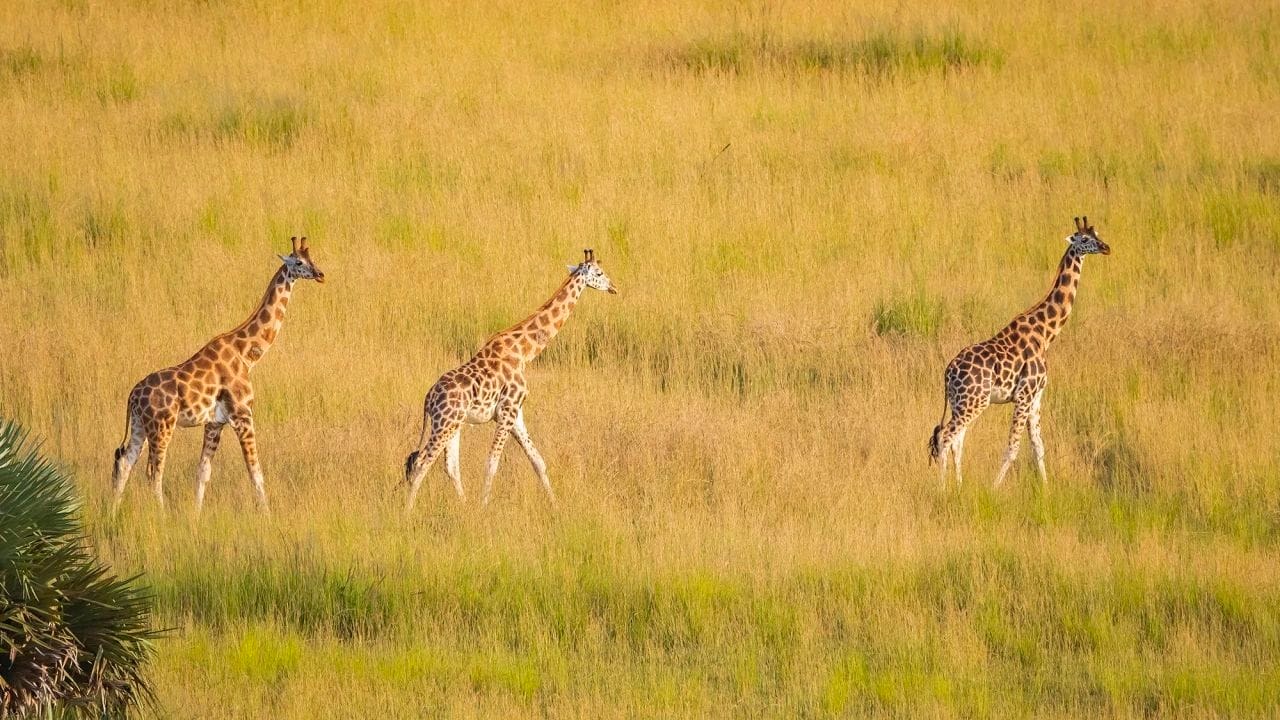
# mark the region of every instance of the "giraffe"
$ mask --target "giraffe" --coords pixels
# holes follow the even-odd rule
[[[524,367],[541,353],[567,320],[584,290],[588,287],[614,294],[619,292],[595,259],[593,250],[586,249],[582,264],[568,266],[569,276],[551,298],[526,319],[491,337],[469,361],[441,376],[425,396],[422,433],[417,449],[409,454],[405,463],[405,474],[408,491],[406,513],[411,511],[421,483],[442,450],[446,450],[445,469],[460,500],[466,501],[459,467],[460,433],[462,424],[481,424],[492,420],[497,426],[489,455],[483,489],[482,504],[488,505],[493,482],[508,435],[513,435],[527,456],[550,503],[554,506],[556,502],[544,461],[532,441],[525,425],[522,408],[527,392]]]
[[[249,372],[262,358],[279,333],[295,281],[306,278],[323,284],[325,276],[312,260],[306,238],[293,237],[291,255],[279,256],[283,264],[272,276],[262,301],[245,322],[211,340],[200,351],[179,365],[153,372],[134,386],[128,398],[125,439],[115,453],[113,477],[113,515],[118,509],[131,470],[141,453],[144,440],[149,444],[147,473],[162,511],[165,505],[162,480],[165,455],[174,427],[204,426],[204,444],[196,472],[195,512],[200,513],[211,471],[211,459],[217,449],[223,425],[230,424],[238,437],[260,510],[268,510],[262,470],[258,461],[252,410],[254,395]]]
[[[1014,403],[1014,408],[1008,444],[994,486],[999,487],[1017,457],[1024,428],[1028,429],[1040,480],[1045,482],[1044,447],[1040,432],[1040,406],[1047,379],[1046,352],[1065,324],[1072,309],[1085,254],[1110,254],[1110,247],[1099,238],[1086,218],[1075,218],[1076,232],[1067,238],[1068,247],[1060,262],[1054,283],[1046,297],[1019,315],[992,338],[962,349],[945,369],[945,401],[942,421],[935,428],[928,445],[930,459],[939,461],[942,484],[946,485],[948,452],[953,454],[958,486],[963,480],[961,466],[965,434],[969,426],[989,404]],[[952,416],[947,420],[948,408]]]

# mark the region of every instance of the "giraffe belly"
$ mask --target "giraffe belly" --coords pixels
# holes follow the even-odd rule
[[[209,423],[224,424],[230,420],[230,408],[223,402],[211,400],[206,403],[202,403],[185,408],[179,413],[178,422],[179,426],[188,427],[209,424]]]
[[[471,408],[467,413],[465,417],[465,422],[469,424],[482,424],[492,421],[495,413],[496,404],[487,408]]]
[[[993,388],[989,395],[990,402],[993,404],[1003,404],[1011,402],[1013,394],[1013,386],[1006,387],[1002,386],[998,386]]]

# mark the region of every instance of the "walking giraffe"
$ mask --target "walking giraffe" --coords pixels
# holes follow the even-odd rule
[[[1040,432],[1040,405],[1047,379],[1046,352],[1064,325],[1072,309],[1085,254],[1110,254],[1110,247],[1099,238],[1086,218],[1075,218],[1076,232],[1067,238],[1068,247],[1059,265],[1054,284],[1044,299],[1019,315],[992,338],[965,348],[949,363],[945,371],[945,402],[942,421],[934,430],[929,443],[930,459],[939,461],[941,481],[946,484],[948,451],[953,453],[957,483],[963,482],[961,467],[964,439],[968,427],[990,403],[1015,403],[1008,445],[994,485],[999,487],[1017,457],[1023,429],[1028,428],[1039,476],[1045,482],[1044,447]],[[952,415],[947,422],[947,409]]]
[[[553,296],[532,315],[508,329],[496,334],[466,363],[443,374],[428,392],[424,404],[424,421],[418,448],[407,456],[405,468],[408,493],[406,512],[412,509],[420,486],[429,469],[447,446],[445,469],[460,499],[465,500],[459,465],[460,435],[462,423],[477,424],[494,421],[497,427],[488,459],[481,504],[488,503],[499,460],[509,434],[513,435],[528,457],[552,506],[556,500],[546,470],[546,465],[533,443],[525,425],[522,408],[527,392],[525,366],[541,353],[567,320],[584,290],[588,287],[616,294],[617,290],[595,259],[592,250],[586,249],[584,263],[568,267],[570,275]]]
[[[262,472],[257,456],[252,408],[254,395],[249,375],[279,334],[295,280],[311,279],[323,284],[325,276],[310,257],[306,238],[294,238],[291,255],[279,257],[284,262],[272,277],[262,301],[251,316],[235,328],[214,338],[192,357],[178,365],[151,373],[135,386],[128,397],[125,442],[115,451],[113,512],[118,509],[130,471],[140,455],[144,440],[149,444],[147,474],[162,509],[165,503],[162,481],[165,454],[174,428],[204,425],[204,443],[196,473],[196,512],[200,512],[211,471],[211,463],[224,425],[230,424],[238,437],[259,506],[265,512],[268,507]]]

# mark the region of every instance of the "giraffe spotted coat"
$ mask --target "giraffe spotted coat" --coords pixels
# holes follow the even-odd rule
[[[496,423],[497,427],[489,455],[482,497],[483,504],[488,502],[502,451],[509,436],[513,436],[527,455],[543,489],[554,505],[555,499],[544,461],[532,441],[524,422],[522,406],[527,394],[525,371],[527,364],[537,357],[566,322],[584,290],[589,287],[613,293],[618,291],[595,259],[592,250],[586,250],[583,264],[569,267],[570,275],[552,297],[531,316],[494,336],[467,362],[441,376],[426,394],[422,432],[418,447],[406,457],[405,472],[408,494],[406,511],[411,510],[423,479],[443,450],[446,454],[445,469],[459,498],[465,499],[459,464],[461,428],[464,424]]]
[[[1002,482],[1017,456],[1023,430],[1028,429],[1040,478],[1045,479],[1044,448],[1040,430],[1040,406],[1047,379],[1046,352],[1065,324],[1073,307],[1085,254],[1109,254],[1110,247],[1099,238],[1086,219],[1076,218],[1077,231],[1067,238],[1068,247],[1061,261],[1051,289],[1044,299],[1019,315],[992,338],[962,349],[947,366],[944,374],[945,402],[942,422],[935,428],[929,443],[930,459],[939,461],[942,481],[946,482],[948,456],[954,459],[957,482],[963,482],[961,465],[965,435],[970,424],[991,404],[1013,403],[1014,407],[1009,439],[1002,466],[995,480],[997,486]]]
[[[265,354],[279,334],[295,280],[306,279],[324,282],[324,273],[312,262],[306,240],[293,238],[293,250],[272,277],[262,301],[249,318],[235,328],[214,338],[193,356],[178,365],[153,372],[137,383],[128,396],[125,439],[115,452],[113,476],[113,509],[118,509],[131,470],[141,454],[144,442],[149,446],[147,475],[162,509],[165,503],[163,488],[163,469],[168,446],[175,427],[204,426],[204,443],[196,474],[196,512],[201,509],[222,429],[229,423],[238,437],[258,503],[265,511],[267,504],[263,475],[258,459],[252,410],[254,395],[249,373]]]

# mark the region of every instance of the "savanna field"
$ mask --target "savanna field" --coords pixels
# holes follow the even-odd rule
[[[23,422],[77,479],[91,540],[120,573],[146,573],[165,635],[151,664],[159,717],[1176,717],[1273,716],[1280,701],[1280,12],[1272,2],[905,3],[568,3],[17,1],[0,4],[0,414]],[[105,507],[129,389],[148,372],[180,362],[252,312],[292,235],[306,235],[328,282],[298,284],[281,337],[254,373],[258,442],[274,513],[259,516],[234,435],[224,432],[203,517],[192,516],[199,430],[178,430],[165,469],[170,512],[160,515],[140,464],[114,522]],[[423,396],[438,376],[546,300],[589,246],[622,293],[590,292],[530,373],[526,416],[561,502],[553,512],[518,446],[508,443],[490,507],[476,504],[493,425],[463,429],[462,474],[472,500],[460,505],[438,463],[406,519],[402,467],[421,430]],[[1009,482],[991,489],[1008,431],[1009,405],[992,406],[967,436],[964,486],[942,488],[924,448],[943,406],[942,371],[949,358],[1045,295],[1076,215],[1087,214],[1114,253],[1087,258],[1074,315],[1050,353],[1044,420],[1049,483],[1037,481],[1027,444]]]

